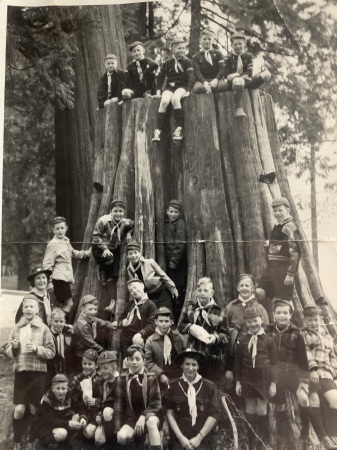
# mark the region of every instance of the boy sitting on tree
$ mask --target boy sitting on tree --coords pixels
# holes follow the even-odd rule
[[[117,57],[113,54],[108,54],[105,58],[105,65],[106,71],[101,78],[100,81],[97,94],[99,109],[102,109],[106,106],[111,103],[116,103],[122,99],[122,94],[124,79],[124,71],[118,68],[118,62]]]

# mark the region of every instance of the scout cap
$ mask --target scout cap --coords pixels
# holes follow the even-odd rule
[[[65,218],[61,216],[58,216],[54,218],[52,222],[52,225],[56,225],[56,224],[64,222],[66,223],[66,219]]]
[[[276,308],[278,306],[289,306],[290,310],[290,312],[292,312],[294,311],[294,307],[292,301],[282,299],[278,298],[275,298],[273,302],[273,308],[274,312]]]
[[[182,44],[186,44],[186,41],[185,40],[181,38],[182,39],[176,39],[171,42],[171,48],[176,45],[180,44],[184,43]]]
[[[179,200],[175,199],[171,200],[168,204],[168,207],[172,207],[180,211],[182,210],[182,204]]]
[[[250,274],[242,273],[244,274],[240,274],[236,279],[236,284],[237,284],[244,278],[250,278],[255,286],[255,281],[254,277]]]
[[[107,56],[106,54],[105,60],[109,59],[113,59],[118,60],[117,56],[113,54],[108,54]]]
[[[155,318],[160,315],[170,315],[172,319],[172,312],[166,307],[161,307],[157,309],[154,316]]]
[[[126,247],[126,252],[128,252],[130,250],[134,249],[140,251],[141,248],[139,243],[137,241],[133,240],[129,242]]]
[[[125,205],[123,201],[118,199],[116,199],[112,201],[110,205],[110,209],[111,209],[115,206],[119,206],[123,208],[124,209],[125,209]]]
[[[117,356],[116,352],[112,351],[103,351],[99,356],[97,362],[99,364],[103,364],[115,361],[117,361]]]
[[[33,269],[30,274],[27,278],[27,281],[31,284],[33,284],[34,280],[34,278],[37,274],[41,273],[45,273],[48,278],[51,275],[52,271],[48,269],[44,269],[43,267],[37,267]]]
[[[83,359],[84,357],[92,361],[93,361],[97,362],[98,358],[98,354],[95,350],[91,349],[86,349],[88,350],[85,350],[82,356]]]
[[[211,35],[213,38],[214,34],[214,31],[208,28],[207,28],[203,30],[202,29],[201,36],[204,35]]]
[[[144,47],[143,43],[139,41],[134,41],[136,42],[130,43],[128,49],[129,47],[129,51],[132,51],[133,48],[139,45],[141,45],[144,49]]]
[[[175,361],[175,362],[180,363],[182,363],[183,362],[185,358],[192,358],[197,360],[199,364],[202,364],[205,360],[205,358],[203,354],[193,349],[189,348],[188,348],[176,356]]]
[[[232,43],[234,39],[242,39],[246,41],[247,40],[246,36],[243,33],[237,32],[233,33],[230,39]]]
[[[323,314],[322,313],[321,309],[318,307],[313,305],[311,306],[305,306],[303,309],[303,313],[304,317],[312,317],[318,314],[319,315]]]
[[[94,296],[90,294],[87,294],[89,295],[85,295],[82,299],[81,302],[81,306],[83,306],[89,303],[91,303],[98,299]]]
[[[288,199],[284,197],[281,197],[274,199],[271,204],[272,208],[283,205],[289,208],[290,208],[290,205]]]
[[[252,307],[247,307],[244,314],[244,318],[245,320],[252,319],[259,316],[262,317],[262,314],[260,310],[254,306],[250,306]]]
[[[61,374],[57,374],[52,378],[51,383],[52,384],[60,382],[68,382],[69,384],[69,380],[66,375],[59,373]]]
[[[129,285],[135,282],[136,282],[140,283],[144,285],[144,283],[142,282],[143,281],[137,278],[133,278],[127,281],[127,285]]]

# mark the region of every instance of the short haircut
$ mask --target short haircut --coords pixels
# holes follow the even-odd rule
[[[278,307],[288,307],[291,314],[293,313],[294,309],[291,304],[287,303],[289,302],[278,301],[274,301],[273,306],[273,312],[275,312]]]
[[[22,301],[23,304],[24,302],[30,300],[36,302],[38,306],[38,304],[39,302],[37,298],[30,296],[26,296],[28,297],[24,297]]]
[[[88,305],[94,305],[98,306],[99,303],[97,298],[95,298],[89,302],[86,302],[83,306],[82,304],[82,308],[83,308]]]
[[[54,308],[52,311],[51,316],[52,320],[55,316],[59,315],[63,315],[64,319],[66,318],[66,312],[63,310],[59,308]]]
[[[255,281],[253,276],[249,274],[243,273],[244,274],[240,274],[237,278],[236,281],[236,285],[238,285],[241,281],[242,279],[247,278],[251,279],[253,286],[255,286]]]
[[[139,352],[142,356],[142,357],[145,361],[145,355],[143,347],[136,345],[131,345],[127,350],[127,357],[129,358],[133,356],[136,352]]]
[[[197,283],[197,287],[198,287],[203,284],[210,284],[212,287],[213,290],[213,283],[210,277],[203,277],[199,279]]]
[[[303,310],[303,312],[304,318],[309,317],[314,317],[317,315],[321,316],[322,314],[322,310],[317,306],[312,306],[308,307],[305,307]]]

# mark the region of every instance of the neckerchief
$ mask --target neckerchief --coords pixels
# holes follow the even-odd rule
[[[104,381],[103,386],[103,399],[101,400],[105,401],[108,397],[110,389],[109,388],[109,384],[112,384],[119,376],[119,372],[117,371],[115,371],[112,379]]]
[[[92,328],[93,338],[95,340],[97,336],[97,324],[95,320],[94,320],[91,325]]]
[[[163,355],[164,359],[164,364],[167,365],[171,365],[171,358],[172,344],[171,340],[168,335],[168,333],[166,334],[161,333],[157,326],[154,332],[157,332],[159,335],[164,337]]]
[[[260,328],[260,329],[257,334],[253,334],[249,331],[248,330],[248,334],[252,335],[252,336],[248,344],[248,350],[249,352],[252,348],[252,352],[253,368],[255,368],[255,363],[257,352],[257,348],[258,336],[266,334],[263,328]]]
[[[278,323],[275,323],[275,327],[277,331],[280,335],[284,334],[284,332],[288,329],[290,325],[290,320],[287,325],[284,328],[280,329],[279,328],[277,324]]]
[[[174,65],[176,73],[179,73],[179,69],[182,72],[184,72],[184,70],[181,64],[174,55],[173,58],[175,61],[175,65]]]
[[[125,326],[129,326],[132,322],[134,318],[134,316],[135,312],[139,320],[141,320],[141,315],[139,310],[139,306],[143,304],[147,301],[147,296],[139,301],[133,300],[134,304],[132,309],[129,312],[126,319],[127,319],[127,325]]]
[[[51,308],[50,299],[48,294],[47,291],[44,291],[43,293],[40,291],[35,287],[30,291],[33,293],[38,297],[38,301],[42,303],[43,303],[44,309],[46,315],[46,319],[48,326],[50,325],[51,317]],[[43,299],[41,302],[41,300],[39,298],[44,298]]]
[[[212,299],[204,306],[202,305],[201,304],[199,300],[197,300],[198,304],[198,306],[195,310],[194,315],[194,322],[195,324],[201,312],[202,317],[206,322],[206,323],[211,326],[210,321],[209,323],[208,312],[205,310],[212,306],[216,304],[212,297]]]
[[[140,268],[141,264],[141,260],[139,260],[136,266],[132,265],[134,264],[130,262],[129,267],[133,274],[133,276],[134,278],[138,278],[138,274],[137,276],[136,271]]]
[[[187,397],[188,398],[189,412],[191,416],[192,420],[192,426],[194,426],[196,422],[197,416],[197,408],[196,399],[197,393],[193,385],[199,382],[202,378],[200,374],[197,374],[194,380],[191,382],[186,378],[184,374],[183,374],[181,378],[188,384],[188,387],[187,394],[183,391]],[[198,393],[201,388],[201,384],[198,390],[198,391]]]
[[[141,82],[142,80],[143,71],[140,63],[140,60],[135,60],[134,58],[134,61],[136,64],[137,71],[139,75],[140,79]]]
[[[240,74],[240,76],[243,72],[243,64],[241,56],[243,52],[239,54],[235,53],[234,54],[236,57],[237,55],[237,65],[236,72]]]
[[[112,73],[108,72],[107,74],[108,86],[108,94],[111,94],[111,81]]]
[[[110,239],[111,240],[116,230],[117,234],[117,239],[119,244],[121,241],[121,236],[120,227],[121,221],[117,222],[111,218],[111,220],[113,227],[111,232]]]
[[[205,59],[209,64],[213,66],[213,63],[211,55],[209,50],[205,50],[204,53]]]
[[[57,354],[64,358],[65,354],[64,355],[65,343],[65,339],[63,333],[55,333],[53,332],[54,337],[56,342],[56,346]]]
[[[132,403],[131,392],[130,388],[131,382],[134,378],[137,381],[138,385],[142,387],[142,392],[143,396],[144,406],[146,408],[147,386],[147,377],[145,372],[145,368],[142,368],[140,372],[137,374],[133,374],[133,373],[129,368],[129,372],[127,376],[127,382],[126,387],[127,391],[127,395],[130,407],[133,412]]]
[[[253,294],[248,300],[246,300],[242,299],[241,295],[239,295],[238,298],[244,307],[246,307],[249,302],[255,298]]]

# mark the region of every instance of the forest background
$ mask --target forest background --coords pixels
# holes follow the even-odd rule
[[[248,48],[256,57],[256,69],[264,63],[272,73],[272,80],[262,89],[271,94],[275,103],[283,159],[287,169],[292,192],[308,238],[312,240],[314,256],[319,266],[322,282],[328,296],[337,308],[333,279],[337,262],[336,249],[336,168],[337,30],[337,1],[316,0],[287,2],[279,0],[190,0],[166,1],[125,4],[114,7],[121,67],[125,68],[127,60],[126,44],[136,40],[145,42],[148,55],[159,60],[174,36],[185,37],[189,43],[189,55],[198,51],[199,32],[208,26],[214,30],[217,44],[225,54],[230,50],[230,34],[235,30],[244,31],[248,38]],[[104,6],[20,7],[9,7],[7,16],[3,172],[2,248],[2,265],[3,287],[27,289],[26,278],[30,269],[41,263],[46,243],[51,237],[50,218],[57,214],[66,214],[67,208],[62,202],[69,193],[56,174],[62,170],[62,161],[58,158],[57,119],[62,115],[75,122],[77,118],[72,114],[79,94],[78,86],[91,61],[84,61],[82,75],[78,70],[78,55],[81,46],[86,46],[85,35],[89,39],[101,25]],[[70,221],[69,238],[80,247],[87,218],[91,189],[88,182],[88,189],[80,200],[75,221]],[[98,79],[93,81],[91,97],[95,97]],[[98,73],[104,73],[104,62],[102,57]],[[118,53],[112,44],[111,53]]]

